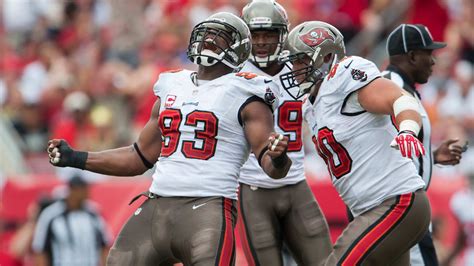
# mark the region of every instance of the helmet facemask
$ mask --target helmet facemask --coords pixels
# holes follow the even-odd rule
[[[283,49],[284,44],[288,34],[286,27],[280,26],[282,27],[260,28],[251,29],[251,31],[276,31],[278,34],[278,42],[272,42],[256,44],[254,42],[252,45],[252,53],[249,60],[261,68],[269,67],[267,66],[272,63],[277,61]],[[265,45],[273,48],[275,45],[276,47],[273,53],[268,55],[264,57],[260,57],[256,55],[255,48],[258,45]]]
[[[293,69],[292,63],[293,63],[297,60],[303,63],[305,66],[295,70],[290,71],[284,74],[280,75],[280,80],[283,87],[295,100],[298,100],[313,89],[320,84],[328,73],[333,64],[337,61],[337,56],[332,54],[326,55],[322,60],[318,60],[319,54],[319,49],[316,50],[310,60],[303,60],[309,58],[309,54],[301,53],[290,55],[289,51],[283,51],[278,61],[285,64],[289,69]],[[297,81],[301,79],[301,83]]]
[[[247,38],[243,39],[241,35],[237,29],[228,23],[213,20],[211,21],[205,21],[196,25],[192,32],[187,54],[188,58],[194,63],[204,66],[212,66],[219,62],[220,62],[233,69],[236,70],[240,69],[239,58],[235,48],[245,43],[251,41]]]

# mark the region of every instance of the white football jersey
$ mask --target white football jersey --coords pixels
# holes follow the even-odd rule
[[[304,153],[302,137],[302,101],[293,99],[284,89],[281,85],[279,76],[291,70],[285,66],[280,73],[272,77],[262,71],[251,62],[247,62],[241,71],[246,72],[255,73],[273,80],[276,85],[277,83],[282,94],[280,99],[278,108],[274,111],[275,123],[275,132],[288,136],[289,140],[288,145],[288,156],[292,161],[292,165],[286,177],[281,179],[273,179],[267,175],[259,165],[257,159],[252,152],[248,160],[241,169],[239,181],[248,185],[266,188],[276,188],[297,183],[305,179],[304,168]]]
[[[237,200],[238,176],[242,165],[248,158],[250,146],[246,139],[240,118],[240,112],[246,104],[256,100],[265,102],[273,109],[277,108],[279,92],[278,88],[271,80],[253,75],[231,73],[197,86],[192,81],[193,71],[182,70],[177,72],[161,74],[153,89],[155,94],[161,99],[160,114],[158,124],[161,129],[163,136],[162,150],[155,171],[150,191],[162,196],[204,197],[211,196],[221,196]]]
[[[466,189],[455,193],[450,202],[452,212],[453,212],[459,221],[461,225],[461,230],[463,230],[467,237],[466,242],[466,248],[462,261],[462,265],[474,265],[474,208],[473,210],[474,202],[474,192],[468,189]]]
[[[399,151],[390,147],[391,140],[398,134],[391,122],[390,116],[373,114],[365,111],[358,102],[356,92],[374,80],[380,77],[380,73],[375,64],[361,57],[352,56],[344,59],[334,66],[323,82],[314,101],[306,100],[303,105],[303,114],[313,134],[313,140],[316,144],[317,151],[327,164],[333,183],[339,194],[355,216],[360,214],[378,205],[385,200],[394,196],[415,191],[424,186],[423,182],[410,159],[402,157]]]

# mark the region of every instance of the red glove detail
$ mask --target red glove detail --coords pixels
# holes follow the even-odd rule
[[[425,154],[425,149],[423,145],[417,138],[413,132],[409,131],[400,131],[397,137],[395,137],[390,146],[396,149],[399,149],[403,157],[411,158],[414,154],[417,158],[418,157]]]

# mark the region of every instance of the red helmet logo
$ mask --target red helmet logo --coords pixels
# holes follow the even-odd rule
[[[334,41],[334,37],[330,35],[328,31],[324,29],[320,28],[316,28],[303,35],[298,36],[301,40],[303,42],[309,46],[311,47],[316,46],[320,44],[324,41],[328,39]]]

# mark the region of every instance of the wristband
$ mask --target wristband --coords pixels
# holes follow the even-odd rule
[[[71,167],[78,168],[84,170],[86,167],[86,163],[88,156],[88,152],[78,151],[73,150],[64,140],[61,140],[60,145],[57,147],[59,152],[61,155],[61,157],[59,161],[56,165],[60,167]]]
[[[274,158],[273,157],[271,161],[273,166],[276,168],[283,168],[286,164],[288,160],[288,157],[286,153],[283,154],[278,157]]]
[[[417,122],[413,120],[408,119],[400,122],[399,128],[399,132],[408,131],[409,131],[413,132],[415,136],[418,136],[418,134],[420,130],[420,126]]]
[[[84,170],[86,167],[86,163],[88,156],[88,152],[78,151],[74,151],[71,156],[71,159],[70,166]]]

